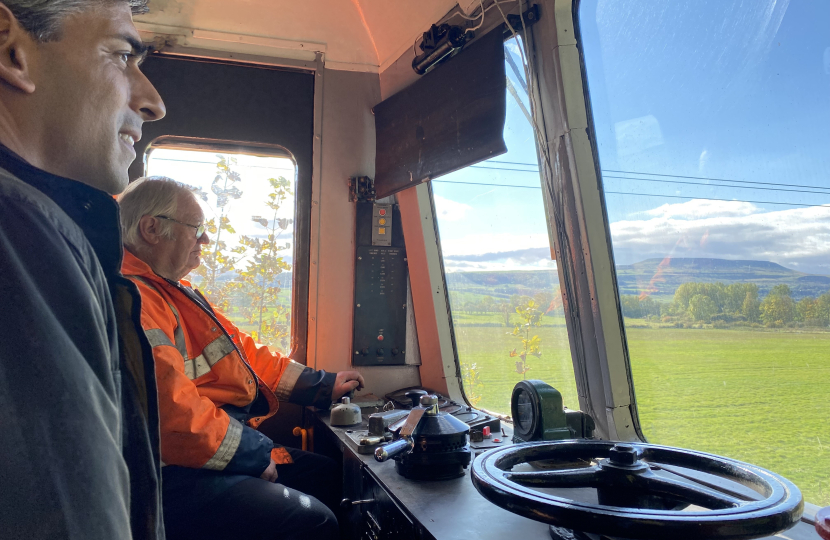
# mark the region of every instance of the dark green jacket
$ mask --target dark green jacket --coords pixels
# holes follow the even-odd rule
[[[29,165],[7,149],[0,146],[0,487],[0,537],[19,539],[136,540],[164,538],[161,511],[157,398],[152,353],[139,324],[140,298],[134,284],[120,275],[122,252],[117,204],[108,194],[77,182],[49,174]]]

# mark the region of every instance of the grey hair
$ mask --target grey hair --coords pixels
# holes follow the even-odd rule
[[[121,222],[123,244],[134,249],[139,248],[139,222],[144,215],[156,216],[163,215],[172,217],[176,215],[180,195],[187,193],[192,195],[192,188],[165,176],[152,176],[138,179],[130,184],[118,198]],[[165,220],[161,220],[161,234],[167,238],[172,238],[172,222]]]
[[[106,6],[125,4],[129,6],[133,14],[142,14],[148,11],[147,0],[1,0],[3,4],[11,11],[21,26],[39,42],[46,42],[59,40],[63,21],[67,16]]]

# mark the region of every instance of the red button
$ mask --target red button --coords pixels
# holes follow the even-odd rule
[[[386,214],[386,210],[384,209],[380,209],[379,211],[379,215],[381,216],[385,216]]]
[[[379,340],[377,341],[383,341],[384,337],[383,339],[383,335],[379,335],[377,339]]]
[[[482,433],[484,437],[490,436],[491,434],[491,430],[490,426],[484,426],[482,429]]]

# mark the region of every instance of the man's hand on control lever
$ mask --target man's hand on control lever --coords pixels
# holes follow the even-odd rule
[[[335,383],[332,392],[332,401],[335,402],[339,401],[342,396],[353,390],[361,390],[364,386],[364,380],[362,375],[356,371],[342,371],[337,373]]]

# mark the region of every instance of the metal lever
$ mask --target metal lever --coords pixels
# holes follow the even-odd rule
[[[340,507],[345,510],[349,509],[353,506],[368,503],[372,503],[376,501],[373,499],[359,500],[353,501],[347,498],[343,498],[340,503]]]
[[[374,455],[376,460],[380,462],[383,462],[397,455],[410,451],[414,448],[414,441],[408,437],[402,437],[384,446],[378,447],[375,451]]]

